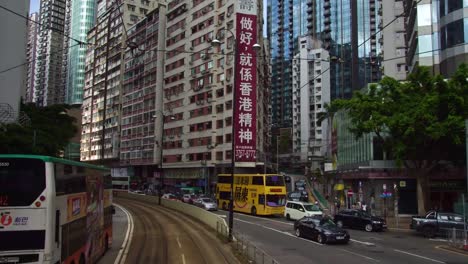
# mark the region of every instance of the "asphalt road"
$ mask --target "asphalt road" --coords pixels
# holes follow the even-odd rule
[[[293,222],[280,218],[255,217],[243,214],[235,213],[234,222],[234,230],[243,234],[253,243],[281,263],[344,263],[348,264],[369,263],[409,263],[413,264],[428,263],[468,264],[468,255],[448,251],[438,247],[447,243],[439,239],[429,240],[413,232],[397,231],[374,232],[370,233],[358,230],[349,230],[352,239],[348,245],[322,245],[313,241],[296,237],[293,232]],[[217,211],[221,215],[228,215],[223,211]]]
[[[221,263],[239,263],[231,251],[230,246],[220,241],[216,236],[215,232],[210,229],[202,223],[179,212],[170,209],[144,202],[118,197],[114,197],[115,202],[122,206],[130,212],[133,217],[134,226],[134,230],[125,263],[131,264],[138,263],[180,263],[184,264]]]

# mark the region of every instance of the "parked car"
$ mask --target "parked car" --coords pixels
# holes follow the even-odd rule
[[[284,216],[289,220],[293,219],[294,220],[300,219],[307,216],[319,215],[323,214],[319,206],[307,202],[293,201],[287,201],[285,207]]]
[[[340,227],[347,227],[352,228],[363,229],[368,232],[382,230],[386,229],[387,227],[385,220],[382,218],[374,216],[365,211],[357,209],[347,209],[341,211],[335,215],[334,222]]]
[[[454,213],[450,213],[434,211],[430,211],[424,216],[413,216],[410,228],[416,231],[422,233],[426,237],[431,238],[437,235],[444,235],[451,231],[453,228],[463,230],[464,226],[463,215],[458,214]]]
[[[179,200],[174,194],[168,193],[167,194],[163,194],[162,197],[162,199],[166,199],[170,200],[179,201]]]
[[[182,201],[186,203],[193,204],[194,202],[198,197],[194,194],[184,194],[182,200]]]
[[[216,211],[218,208],[216,202],[210,198],[198,198],[200,199],[196,200],[196,204],[197,206],[209,211]]]
[[[299,237],[309,238],[323,244],[328,243],[348,243],[350,239],[349,233],[345,230],[339,227],[328,217],[316,216],[311,217],[305,217],[298,220],[294,223],[294,227],[295,235]]]

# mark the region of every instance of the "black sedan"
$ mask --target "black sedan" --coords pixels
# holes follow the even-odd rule
[[[383,230],[387,228],[386,221],[382,218],[370,215],[368,212],[362,210],[356,209],[347,209],[341,211],[335,215],[334,222],[340,227],[348,227],[352,228],[363,229],[368,232],[375,231]]]
[[[348,243],[350,239],[350,235],[347,231],[343,229],[338,227],[330,218],[326,217],[316,216],[311,217],[305,217],[296,221],[294,224],[295,235],[299,237],[309,238],[323,244],[328,243]]]

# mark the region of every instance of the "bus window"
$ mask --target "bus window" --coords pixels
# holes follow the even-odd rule
[[[266,186],[283,186],[285,185],[284,180],[285,179],[281,176],[275,175],[269,175],[271,176],[266,176]]]
[[[227,176],[218,176],[218,183],[231,183],[231,177]]]
[[[45,163],[40,160],[6,158],[2,158],[0,161],[0,207],[10,206],[29,206],[34,202],[45,189]]]
[[[267,206],[283,206],[285,205],[286,197],[285,195],[278,195],[274,194],[276,195],[266,195],[266,198]]]
[[[228,192],[219,192],[219,199],[228,200],[230,199],[230,194],[232,193]]]
[[[263,176],[253,176],[252,179],[252,185],[264,185]]]

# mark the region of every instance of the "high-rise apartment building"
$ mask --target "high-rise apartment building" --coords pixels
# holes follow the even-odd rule
[[[32,102],[34,94],[34,80],[35,66],[36,66],[35,62],[37,54],[36,52],[38,41],[38,31],[39,27],[36,22],[39,22],[38,17],[39,19],[39,15],[36,11],[29,16],[30,21],[28,24],[28,35],[27,50],[27,54],[26,52],[28,65],[26,80],[26,90],[23,96],[25,102]]]
[[[164,176],[170,185],[187,183],[194,185],[209,184],[211,176],[219,172],[227,172],[231,170],[232,148],[232,141],[239,139],[232,134],[233,127],[246,122],[255,124],[256,130],[251,136],[255,136],[257,157],[252,167],[244,167],[236,162],[237,172],[256,170],[255,165],[264,164],[265,138],[268,121],[265,115],[268,111],[268,84],[263,71],[256,70],[256,81],[251,88],[246,82],[243,94],[237,94],[238,98],[234,98],[235,80],[236,73],[242,73],[244,77],[251,76],[251,71],[240,67],[245,64],[263,69],[268,68],[268,52],[258,53],[256,65],[250,62],[250,57],[245,57],[244,50],[237,50],[246,42],[259,44],[264,49],[263,39],[252,34],[253,38],[237,35],[241,30],[238,6],[235,1],[173,1],[168,4],[165,43],[164,85],[162,101],[162,111],[166,117],[164,126],[163,155]],[[250,121],[247,114],[237,125],[233,107],[236,106],[236,112],[246,109],[242,102],[253,102],[247,108],[253,108],[257,117]],[[259,37],[262,31],[261,2],[256,14],[257,21],[246,21],[243,25],[255,31]],[[243,97],[252,91],[254,92],[255,102]],[[214,47],[212,41],[216,39],[222,43],[219,47]],[[236,66],[235,56],[239,56],[240,63]],[[233,129],[237,133],[244,129]]]
[[[133,171],[138,176],[159,178],[161,165],[164,169],[165,185],[186,184],[207,186],[215,172],[227,171],[231,169],[233,130],[233,105],[244,103],[236,111],[248,109],[255,112],[256,118],[250,119],[248,114],[244,114],[238,126],[255,123],[255,133],[245,135],[255,137],[254,162],[237,165],[237,172],[253,170],[265,163],[268,130],[269,94],[269,51],[262,50],[255,56],[236,49],[247,42],[267,48],[262,38],[248,35],[236,35],[241,25],[261,36],[262,25],[261,6],[257,10],[257,21],[245,19],[243,24],[236,20],[238,14],[233,1],[194,1],[180,0],[157,6],[132,26],[126,26],[127,31],[122,33],[118,12],[110,11],[99,17],[97,25],[88,35],[88,40],[98,44],[97,48],[88,50],[83,108],[82,160],[101,160],[101,138],[105,134],[105,159],[114,158],[116,166]],[[244,89],[237,102],[233,102],[234,81],[236,73],[242,74],[243,78],[257,77],[255,82],[242,84]],[[130,10],[139,11],[142,7],[134,5],[138,2],[128,1],[121,6],[123,15]],[[240,61],[237,67],[245,66],[234,71],[236,54]],[[254,102],[244,96],[253,92]],[[215,39],[221,42],[219,47],[214,47]],[[122,43],[119,39],[124,37],[128,39]],[[110,22],[103,22],[105,16]]]
[[[61,90],[64,91],[65,95],[65,104],[67,100],[67,86],[69,63],[68,56],[69,58],[69,46],[71,42],[73,46],[73,47],[77,46],[77,42],[72,40],[68,37],[63,37],[63,42],[62,61],[61,74]],[[67,0],[65,9],[64,30],[63,35],[66,36],[70,36],[71,16],[71,11],[72,1],[68,1]],[[85,40],[82,42],[86,42],[86,38]]]
[[[382,59],[381,65],[383,75],[392,77],[398,80],[405,80],[407,75],[406,58],[406,44],[405,37],[406,33],[403,1],[391,0],[383,1],[379,4],[378,11],[382,18],[379,23],[379,29],[383,30],[378,40],[381,45],[381,51],[380,55]]]
[[[300,35],[304,35],[309,32],[313,21],[307,17],[313,18],[314,14],[312,14],[312,7],[305,4],[312,4],[313,0],[268,0],[267,5],[268,14],[267,17],[267,32],[270,42],[272,70],[272,88],[271,92],[272,114],[272,123],[274,127],[291,127],[293,122],[293,104],[292,100],[293,96],[292,79],[292,62],[294,54],[298,50],[297,39]]]
[[[345,0],[325,0],[323,4],[323,26],[316,26],[317,29],[323,29],[319,32],[314,32],[314,36],[319,36],[323,42],[323,47],[329,51],[330,61],[330,77],[331,99],[340,98],[350,98],[354,91],[361,89],[368,83],[380,80],[381,76],[380,72],[379,55],[381,49],[378,40],[380,33],[377,33],[380,17],[377,10],[380,0],[353,1]]]
[[[36,61],[34,83],[34,93],[33,102],[41,106],[63,103],[65,94],[63,89],[61,73],[62,73],[62,65],[64,46],[64,35],[66,8],[67,0],[42,0],[40,4],[40,20],[41,24],[39,27],[38,44]]]
[[[328,51],[322,48],[322,42],[310,36],[305,36],[299,37],[299,52],[294,56],[292,72],[293,78],[293,153],[297,153],[296,160],[301,162],[310,164],[314,169],[319,167],[320,163],[326,155],[328,138],[328,122],[319,122],[320,116],[326,111],[324,105],[330,102],[330,73],[328,70],[330,67],[330,61]]]
[[[154,6],[155,1],[120,1],[102,0],[97,2],[97,20],[95,25],[88,33],[86,42],[94,44],[88,46],[85,58],[85,73],[82,108],[83,113],[82,120],[81,161],[99,161],[106,162],[110,167],[119,165],[121,102],[121,97],[124,60],[124,50],[127,46],[127,30],[147,14]]]
[[[159,163],[161,146],[160,142],[161,138],[161,129],[156,129],[156,125],[182,119],[182,115],[166,111],[162,107],[164,60],[165,54],[164,31],[166,20],[165,21],[166,7],[162,6],[149,11],[145,18],[141,20],[127,31],[127,47],[124,58],[124,64],[123,85],[121,93],[122,110],[121,114],[120,161],[120,165],[126,167],[133,167],[137,174],[144,175],[151,174]]]
[[[70,41],[68,51],[67,58],[66,73],[64,77],[66,78],[65,85],[66,83],[66,104],[82,104],[85,73],[85,67],[86,45],[75,45],[74,41]],[[94,26],[96,13],[96,0],[72,0],[70,8],[69,33],[72,38],[85,42],[87,38],[87,32]]]

